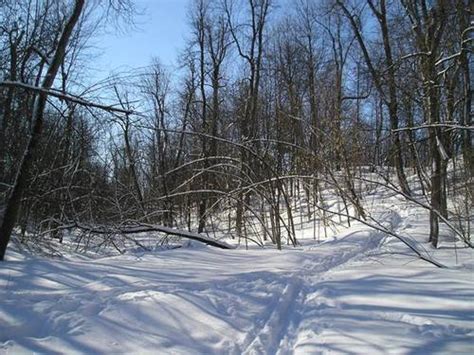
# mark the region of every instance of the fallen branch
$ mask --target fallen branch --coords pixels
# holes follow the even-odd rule
[[[76,228],[87,231],[93,234],[120,234],[124,235],[153,232],[158,232],[176,236],[201,242],[211,246],[223,249],[233,249],[233,246],[229,245],[226,243],[215,240],[201,234],[181,230],[158,225],[146,224],[142,224],[130,226],[114,227],[108,227],[102,226],[96,227],[75,223],[59,227],[62,229],[71,229]]]

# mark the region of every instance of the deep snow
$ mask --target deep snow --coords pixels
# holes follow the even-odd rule
[[[279,251],[272,249],[222,250],[190,243],[189,247],[159,252],[141,253],[133,252],[118,256],[87,258],[71,255],[57,260],[27,255],[12,247],[0,269],[0,353],[115,353],[232,354],[389,353],[419,354],[436,353],[452,354],[474,353],[474,287],[472,251],[448,240],[437,250],[432,250],[426,242],[427,228],[427,212],[392,198],[379,201],[375,210],[383,224],[405,237],[450,268],[441,269],[415,258],[399,241],[356,223],[352,227],[320,244],[308,237],[301,247]],[[298,231],[300,236],[311,233],[304,228]]]

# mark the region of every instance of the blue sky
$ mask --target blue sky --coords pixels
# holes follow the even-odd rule
[[[149,65],[152,57],[157,57],[164,65],[173,65],[178,53],[184,46],[185,36],[188,31],[187,26],[187,12],[189,0],[133,0],[139,10],[143,10],[143,14],[137,17],[137,29],[122,31],[112,31],[102,36],[95,44],[102,54],[96,61],[95,68],[99,71],[98,76],[103,77],[108,75],[110,71],[120,71]]]

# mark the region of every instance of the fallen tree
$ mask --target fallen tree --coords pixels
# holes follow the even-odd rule
[[[79,223],[70,223],[56,228],[56,230],[78,229],[92,234],[103,235],[126,235],[144,233],[157,232],[175,236],[196,241],[215,247],[223,249],[233,249],[234,247],[224,242],[222,242],[201,234],[177,229],[153,224],[139,224],[115,226],[91,226]]]

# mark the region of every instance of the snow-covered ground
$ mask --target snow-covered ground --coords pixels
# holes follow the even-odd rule
[[[474,353],[474,266],[472,250],[447,240],[435,251],[426,243],[428,225],[427,212],[391,197],[376,203],[377,217],[385,226],[410,239],[412,243],[449,268],[441,269],[418,259],[399,241],[358,223],[321,243],[309,238],[298,248],[287,247],[282,251],[252,247],[248,249],[222,250],[193,243],[184,248],[148,253],[129,252],[123,255],[89,258],[71,255],[58,259],[44,258],[21,253],[14,247],[9,250],[0,270],[0,353],[118,353],[229,354],[394,353],[417,354],[440,353],[449,354]],[[298,235],[313,234],[302,228]]]

